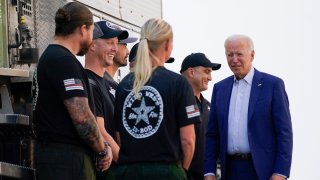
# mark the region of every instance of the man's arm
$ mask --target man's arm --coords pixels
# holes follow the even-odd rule
[[[80,137],[96,152],[104,151],[103,150],[105,146],[106,145],[104,145],[102,136],[99,130],[94,116],[90,109],[88,102],[88,99],[85,97],[75,97],[64,100],[64,103],[69,113],[75,127]]]
[[[211,102],[211,106],[210,110],[209,119],[206,132],[206,143],[205,152],[204,173],[206,174],[210,174],[208,173],[214,174],[216,173],[216,169],[217,167],[216,162],[219,156],[220,142],[219,138],[220,134],[218,126],[217,114],[215,105],[216,101],[217,88],[215,84],[213,90]]]
[[[184,126],[180,128],[180,139],[182,148],[183,156],[182,163],[182,167],[187,170],[188,170],[192,160],[195,147],[195,137],[194,124],[189,124],[191,125]]]
[[[116,163],[118,159],[119,149],[120,149],[118,145],[108,132],[106,131],[105,127],[104,118],[96,116],[97,120],[98,126],[103,137],[109,144],[111,148],[113,156],[113,159]]]
[[[272,173],[283,175],[289,177],[291,164],[292,155],[293,141],[293,137],[291,119],[289,108],[289,103],[287,95],[285,89],[284,84],[285,83],[281,80],[276,83],[273,93],[272,106],[272,115],[275,126],[277,141],[277,153],[275,161],[274,172]]]

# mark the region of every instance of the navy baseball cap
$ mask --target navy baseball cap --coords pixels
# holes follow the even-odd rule
[[[205,55],[206,54],[200,53],[193,53],[189,55],[183,60],[181,67],[180,73],[181,73],[191,67],[203,66],[204,67],[210,67],[213,69],[211,70],[216,70],[220,69],[221,65],[221,64],[216,63],[212,63]]]
[[[129,62],[131,62],[135,60],[136,55],[139,43],[136,43],[132,48],[130,51],[129,58]],[[168,63],[172,63],[176,60],[172,57],[171,57],[165,62]]]
[[[121,39],[117,38],[119,39],[119,43],[124,44],[132,43],[137,41],[139,39],[135,37],[128,37],[124,39]],[[118,26],[114,25],[113,26],[116,30],[120,30],[122,29]]]
[[[118,40],[122,40],[128,38],[128,32],[126,30],[116,29],[116,26],[109,23],[110,22],[104,21],[98,21],[100,22],[96,22],[101,30],[102,30],[103,34],[101,37],[98,38],[107,39],[117,37],[118,37]]]
[[[93,40],[97,39],[104,35],[104,34],[97,23],[95,21],[94,25],[93,36]]]

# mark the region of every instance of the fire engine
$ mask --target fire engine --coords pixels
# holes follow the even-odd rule
[[[51,42],[54,35],[55,24],[54,19],[55,14],[58,8],[73,0],[1,0],[0,3],[0,104],[0,179],[35,179],[35,170],[33,166],[33,155],[35,135],[32,120],[32,106],[31,91],[33,74],[36,68],[38,60],[44,50]],[[106,20],[121,27],[129,32],[130,36],[139,37],[140,28],[145,21],[151,18],[162,18],[162,0],[75,0],[85,5],[92,11],[95,21]],[[122,69],[124,75],[129,71],[127,67]],[[79,56],[79,62],[83,60]]]

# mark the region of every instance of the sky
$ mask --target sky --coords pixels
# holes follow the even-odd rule
[[[289,98],[294,137],[293,158],[291,170],[291,180],[314,179],[318,177],[319,171],[318,165],[320,161],[320,141],[316,140],[320,135],[319,121],[320,97],[318,77],[320,61],[320,0],[225,0],[221,1],[205,0],[186,0],[182,1],[174,0],[163,0],[163,18],[172,26],[174,35],[174,48],[171,56],[177,60],[172,64],[166,64],[167,68],[178,73],[183,59],[188,55],[195,52],[205,53],[210,60],[222,64],[222,68],[212,73],[213,80],[209,85],[209,89],[203,93],[207,100],[211,99],[213,84],[233,74],[227,64],[224,52],[224,42],[227,37],[234,34],[244,34],[252,37],[255,47],[255,58],[253,64],[258,70],[278,76],[284,80]]]

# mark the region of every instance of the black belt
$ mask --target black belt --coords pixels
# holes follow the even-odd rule
[[[252,159],[252,157],[251,153],[238,153],[236,154],[228,155],[228,158],[231,160],[248,160]]]

